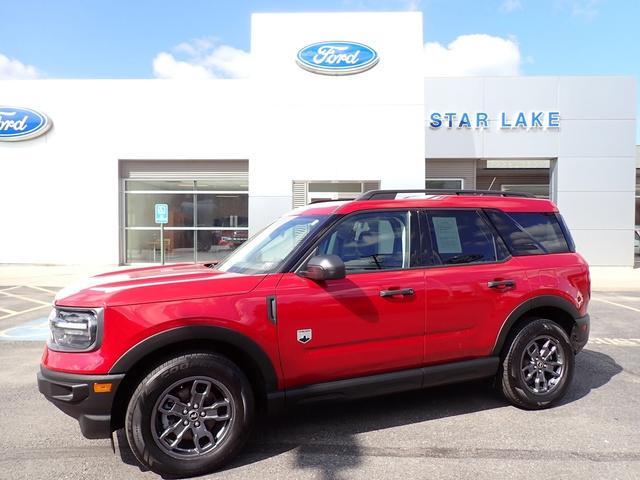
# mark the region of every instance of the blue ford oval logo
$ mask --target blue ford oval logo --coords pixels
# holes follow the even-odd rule
[[[27,108],[0,106],[0,141],[17,141],[31,139],[43,134],[51,127],[51,122],[46,115],[35,110]]]
[[[297,55],[297,63],[303,68],[314,73],[329,75],[345,75],[359,73],[368,70],[377,64],[379,59],[377,52],[372,48],[366,45],[354,42],[340,41],[326,41],[312,44],[300,49]]]

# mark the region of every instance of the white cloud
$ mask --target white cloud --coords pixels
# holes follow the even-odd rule
[[[499,6],[500,11],[508,13],[513,12],[519,10],[521,10],[523,7],[521,0],[503,0],[502,4]]]
[[[173,53],[163,52],[157,54],[153,61],[154,75],[159,78],[176,79],[236,78],[244,78],[250,75],[251,66],[250,53],[224,44],[220,44],[213,39],[203,38],[179,44],[173,49]]]
[[[446,46],[436,42],[426,43],[424,49],[424,64],[426,76],[462,76],[485,75],[519,75],[522,62],[522,58],[518,44],[514,39],[498,37],[485,34],[470,34],[460,36]]]
[[[24,64],[16,59],[12,59],[0,53],[0,80],[25,79],[33,79],[39,76],[38,70],[33,66]]]

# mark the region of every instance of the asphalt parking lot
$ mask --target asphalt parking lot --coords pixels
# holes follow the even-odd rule
[[[205,478],[246,479],[320,478],[407,479],[469,478],[640,479],[640,292],[595,292],[590,309],[592,321],[591,341],[577,359],[577,371],[569,394],[560,405],[545,411],[531,412],[518,410],[497,396],[485,381],[367,400],[343,405],[320,405],[268,420],[258,428],[244,453],[226,470]],[[46,317],[55,287],[0,286],[0,479],[158,478],[153,473],[141,471],[126,450],[117,447],[114,455],[109,440],[91,441],[82,438],[76,422],[45,401],[37,391],[35,377],[46,332]]]

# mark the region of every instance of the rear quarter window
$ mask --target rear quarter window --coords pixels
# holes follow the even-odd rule
[[[564,229],[559,216],[554,213],[508,213],[500,211],[490,210],[487,214],[513,254],[517,256],[553,253],[565,253],[573,251],[573,244],[566,229]]]

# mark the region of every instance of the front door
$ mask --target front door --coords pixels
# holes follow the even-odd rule
[[[517,257],[511,257],[502,241],[485,219],[481,212],[474,210],[451,210],[428,211],[427,220],[433,255],[432,266],[425,273],[427,304],[427,331],[425,348],[427,363],[440,363],[489,355],[495,343],[499,330],[510,313],[528,297],[529,286],[524,267]]]
[[[331,254],[340,256],[345,263],[347,274],[343,279],[318,282],[290,273],[284,274],[276,289],[279,344],[282,363],[287,388],[303,385],[410,368],[421,365],[424,360],[425,310],[424,269],[417,268],[420,242],[416,212],[404,210],[352,214],[342,220],[327,233],[314,250],[313,254]]]

